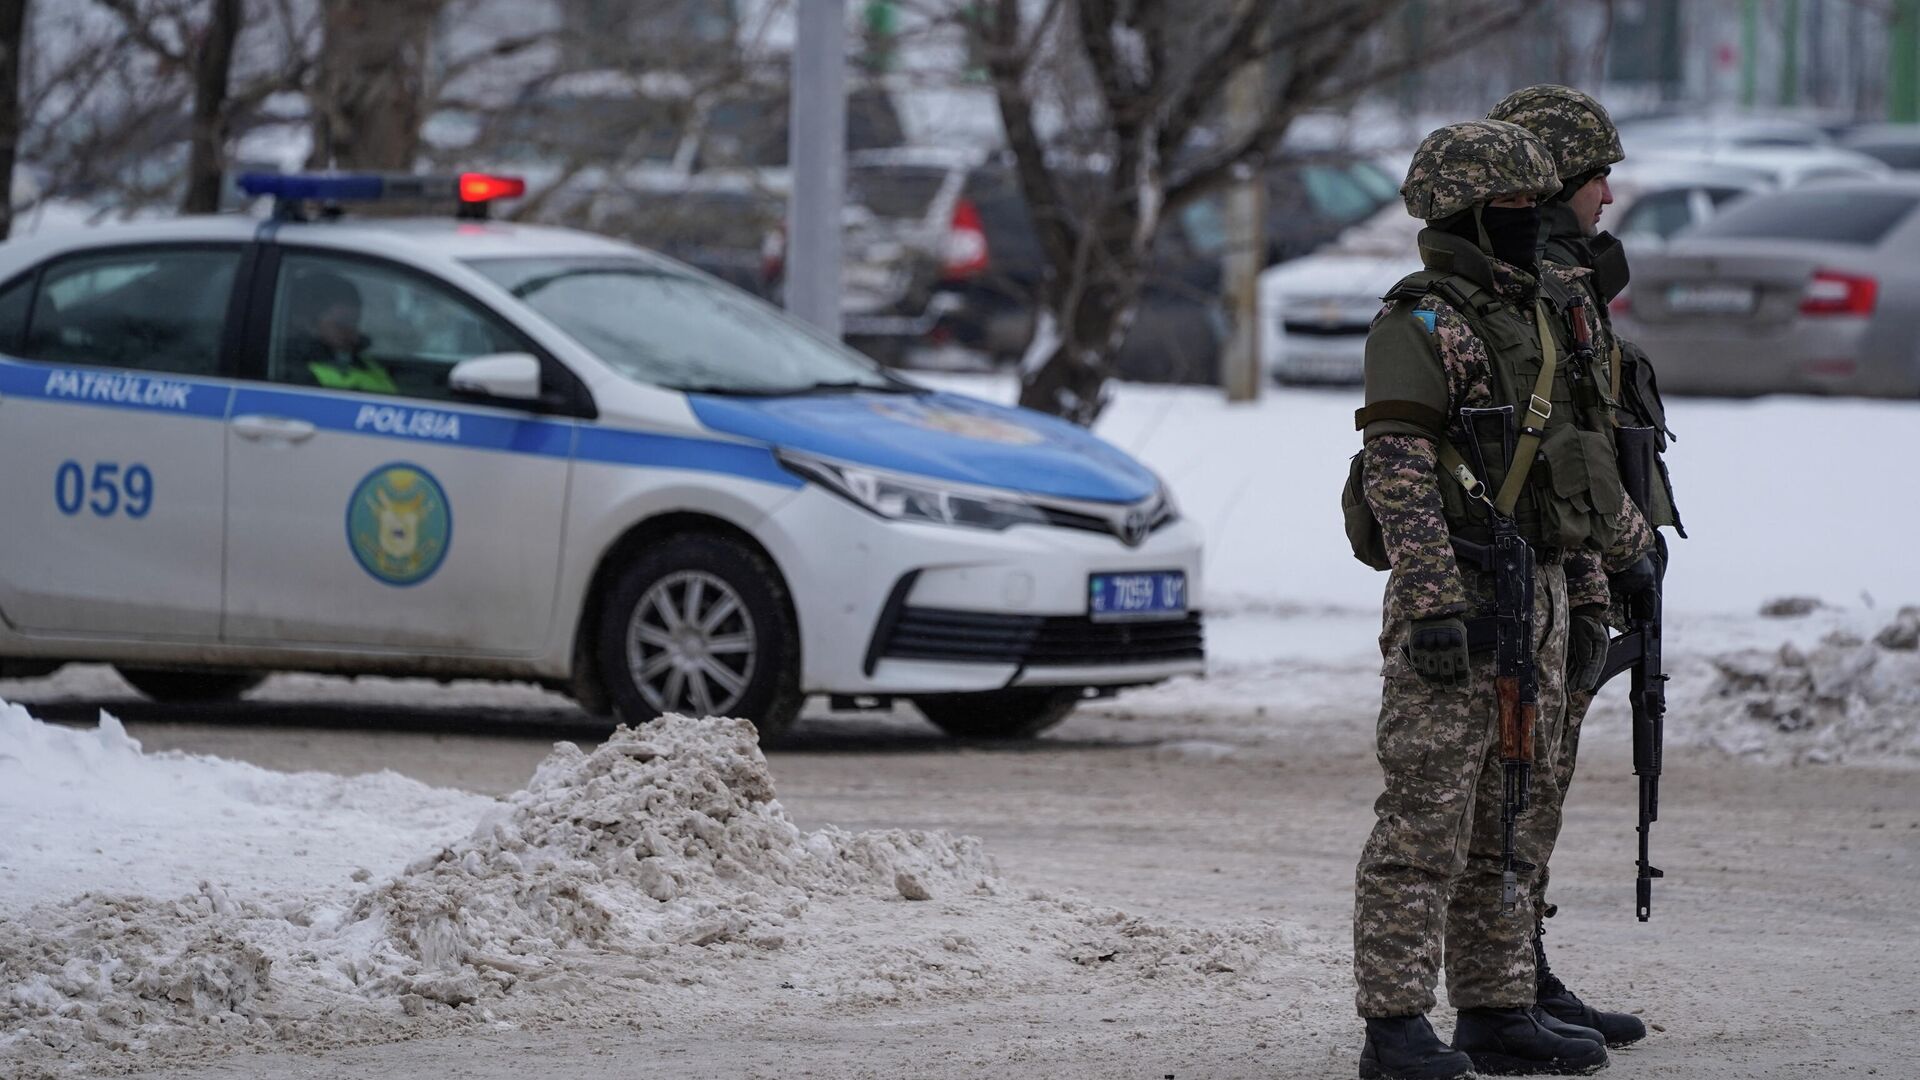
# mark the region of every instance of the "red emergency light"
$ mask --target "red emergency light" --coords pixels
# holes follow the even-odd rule
[[[460,174],[458,181],[460,200],[464,203],[484,203],[497,199],[524,196],[526,185],[523,178],[469,172]]]

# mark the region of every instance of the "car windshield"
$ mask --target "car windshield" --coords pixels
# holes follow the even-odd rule
[[[1811,188],[1736,202],[1692,231],[1691,235],[1739,238],[1762,238],[1815,241],[1866,246],[1877,245],[1899,222],[1908,216],[1920,198],[1900,191],[1840,191]]]
[[[864,357],[822,337],[773,308],[721,282],[666,265],[624,258],[478,258],[468,264],[517,296],[611,366],[638,382],[693,392],[758,395],[857,390],[900,391],[913,389]]]

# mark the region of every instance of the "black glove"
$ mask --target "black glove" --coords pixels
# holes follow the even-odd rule
[[[1603,672],[1609,644],[1609,631],[1604,621],[1605,605],[1589,604],[1573,608],[1570,615],[1566,665],[1566,683],[1568,691],[1590,691],[1595,690]]]
[[[1454,616],[1409,620],[1406,655],[1415,672],[1425,681],[1442,686],[1466,686],[1469,679],[1469,652],[1466,626],[1462,619]]]
[[[1660,575],[1653,554],[1643,556],[1634,564],[1621,571],[1609,575],[1609,588],[1616,598],[1625,599],[1650,590],[1658,584]]]

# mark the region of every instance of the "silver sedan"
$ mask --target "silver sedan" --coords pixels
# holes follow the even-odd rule
[[[1664,251],[1635,254],[1632,287],[1615,305],[1618,332],[1642,345],[1655,360],[1664,392],[1743,396],[1782,392],[1909,397],[1920,395],[1920,213],[1920,180],[1831,182],[1747,198],[1673,240]]]

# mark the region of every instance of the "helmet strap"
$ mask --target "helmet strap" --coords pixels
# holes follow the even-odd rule
[[[1483,202],[1474,204],[1472,208],[1472,215],[1477,235],[1477,242],[1481,251],[1489,257],[1495,257],[1492,241],[1484,223],[1483,212],[1487,204]]]

